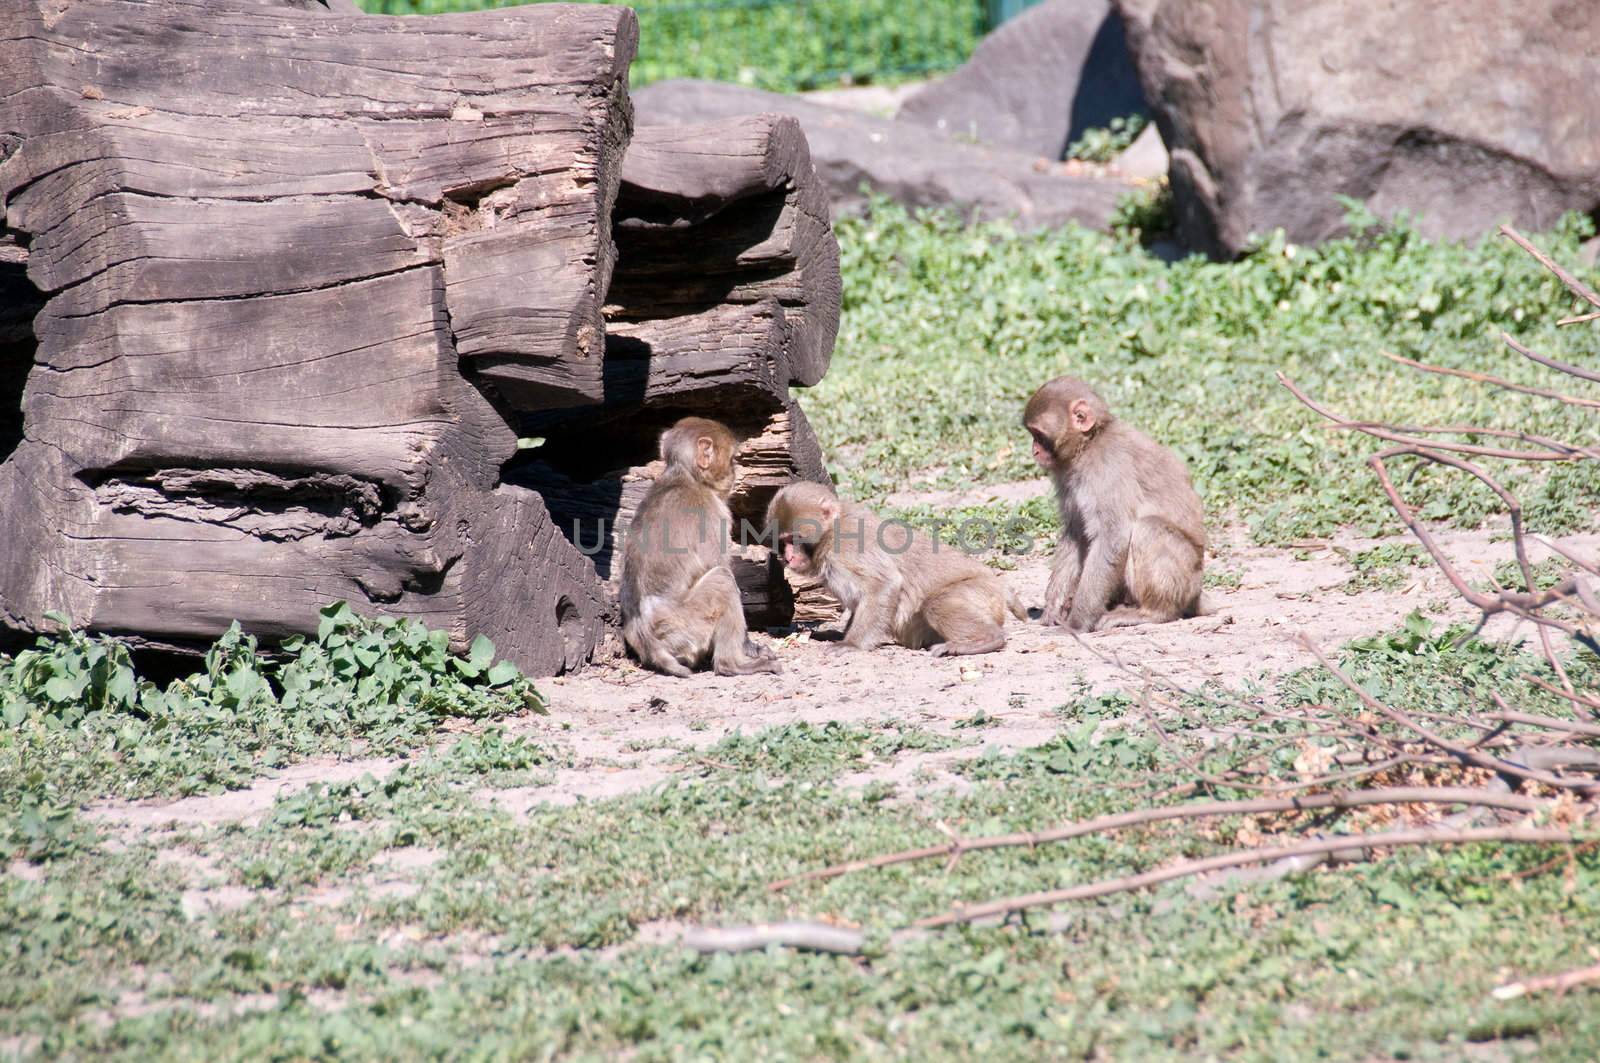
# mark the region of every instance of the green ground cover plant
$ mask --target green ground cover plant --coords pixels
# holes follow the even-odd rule
[[[965,226],[949,215],[914,213],[878,200],[866,217],[840,219],[845,308],[834,366],[818,386],[800,394],[844,491],[874,506],[907,489],[967,488],[1036,476],[1019,413],[1030,391],[1057,373],[1083,376],[1102,390],[1114,411],[1176,449],[1187,463],[1214,522],[1245,521],[1257,542],[1283,543],[1349,527],[1384,535],[1400,530],[1361,459],[1376,449],[1371,440],[1330,432],[1274,379],[1281,370],[1341,412],[1407,423],[1479,423],[1577,439],[1592,431],[1592,412],[1551,403],[1506,403],[1494,388],[1406,370],[1381,357],[1384,350],[1438,365],[1490,371],[1518,382],[1549,384],[1546,372],[1504,347],[1501,332],[1553,357],[1582,361],[1596,349],[1595,327],[1556,328],[1570,301],[1561,284],[1509,242],[1492,238],[1473,245],[1425,240],[1407,223],[1384,224],[1355,212],[1357,234],[1311,249],[1270,236],[1239,263],[1212,263],[1196,257],[1168,265],[1147,251],[1130,228],[1106,236],[1076,228],[1022,235],[1003,224]],[[1600,464],[1504,469],[1533,529],[1559,535],[1593,526],[1600,503]],[[1424,468],[1408,490],[1427,518],[1471,528],[1498,511],[1496,498],[1463,478]],[[1539,241],[1558,261],[1575,262],[1578,243],[1594,233],[1590,219],[1572,214]],[[1045,536],[1054,531],[1051,508],[1035,499],[1019,510]],[[1000,524],[1020,512],[1004,504],[985,511]]]
[[[1579,853],[1564,869],[1506,882],[1549,854],[1488,846],[1404,852],[1343,871],[1191,895],[1181,884],[989,925],[894,941],[887,930],[951,903],[1121,873],[1236,841],[1252,821],[1175,825],[864,872],[771,893],[766,881],[825,862],[941,840],[940,823],[972,837],[1089,816],[1126,806],[1130,779],[1164,783],[1173,760],[1121,694],[1082,694],[1060,708],[1061,734],[1038,749],[979,759],[966,787],[909,798],[892,786],[842,787],[866,750],[903,757],[969,740],[927,741],[897,723],[783,727],[729,738],[668,782],[633,796],[510,815],[473,796],[483,777],[461,746],[497,734],[497,724],[431,747],[389,774],[287,794],[257,824],[191,828],[76,849],[0,879],[0,1038],[50,1054],[189,1059],[561,1056],[579,1058],[935,1058],[1075,1056],[1106,1058],[1460,1058],[1472,1045],[1545,1059],[1586,1060],[1600,1034],[1600,1013],[1582,993],[1502,1002],[1487,997],[1503,969],[1556,969],[1581,963],[1600,912],[1600,853]],[[1421,620],[1345,648],[1342,663],[1368,688],[1444,715],[1476,708],[1494,682],[1541,665],[1520,650],[1468,640]],[[782,952],[700,958],[650,935],[651,926],[780,918],[795,914],[861,924],[873,933],[864,959]],[[1255,690],[1212,690],[1189,703],[1209,727],[1250,725],[1260,701],[1360,709],[1353,696],[1313,668]],[[178,871],[183,860],[204,860],[218,888],[243,894],[211,908]],[[411,854],[428,854],[427,873],[405,892],[385,891],[385,870]],[[1597,661],[1575,659],[1574,679],[1593,682]]]
[[[412,621],[363,618],[343,603],[325,608],[316,638],[290,638],[271,659],[260,655],[256,640],[234,627],[206,653],[199,671],[161,687],[139,676],[126,647],[115,640],[70,632],[9,657],[0,654],[0,785],[10,812],[0,830],[0,858],[18,850],[36,856],[83,844],[72,810],[90,798],[191,794],[241,786],[265,772],[313,754],[392,753],[422,744],[444,718],[487,719],[545,707],[533,685],[506,662],[495,663],[493,645],[480,637],[465,658],[449,654],[446,636]],[[529,752],[515,747],[500,754],[524,768]]]
[[[1192,892],[1185,882],[913,938],[890,932],[951,905],[1133,872],[1309,821],[1179,823],[856,873],[773,893],[769,881],[830,862],[1126,810],[1175,781],[1249,758],[1290,779],[1308,749],[1288,743],[1272,714],[1314,707],[1352,718],[1363,703],[1321,668],[1191,693],[1158,735],[1135,693],[1064,688],[1060,706],[995,702],[941,734],[880,714],[731,734],[699,750],[663,741],[669,777],[644,791],[565,806],[494,801],[548,781],[566,758],[518,729],[544,699],[484,644],[453,658],[438,634],[329,607],[320,632],[271,655],[233,631],[187,677],[157,685],[114,640],[62,635],[0,662],[0,1055],[161,1059],[705,1058],[1592,1059],[1600,1025],[1593,991],[1501,1001],[1488,994],[1509,977],[1589,965],[1600,915],[1600,853],[1494,846],[1407,850],[1336,871]],[[1027,392],[1058,371],[1089,376],[1124,414],[1185,456],[1217,522],[1245,521],[1262,543],[1393,525],[1360,460],[1371,442],[1329,434],[1274,381],[1281,368],[1343,411],[1419,421],[1504,423],[1512,414],[1475,385],[1396,370],[1378,350],[1530,381],[1540,378],[1497,341],[1502,329],[1553,356],[1593,364],[1594,328],[1554,330],[1562,293],[1515,249],[1426,242],[1405,226],[1375,227],[1312,251],[1269,238],[1241,263],[1159,262],[1134,230],[1027,234],[877,205],[867,217],[840,222],[847,302],[833,371],[803,398],[846,491],[877,506],[904,489],[957,490],[1034,476],[1017,416]],[[1491,692],[1547,667],[1521,647],[1482,641],[1419,616],[1341,648],[1338,660],[1364,691],[1445,723],[1490,706]],[[109,826],[84,811],[102,799],[213,793],[316,755],[386,758],[381,768],[283,793],[261,815],[217,825]],[[781,950],[701,958],[673,943],[684,924],[820,918],[868,929],[868,955],[836,958]],[[1511,471],[1539,532],[1592,527],[1600,491],[1591,470]],[[1477,525],[1496,507],[1462,484],[1425,474],[1407,487],[1434,520]],[[994,719],[1031,708],[1056,732],[1031,749],[984,752]],[[1347,558],[1361,590],[1410,574],[1416,553],[1386,544]],[[1048,498],[955,509],[1049,533],[1055,518]],[[1517,408],[1536,431],[1583,440],[1584,413],[1529,402]],[[1538,242],[1569,263],[1590,223],[1573,217]],[[1523,684],[1519,711],[1560,715],[1557,696]],[[848,781],[884,762],[907,765],[910,783]],[[1576,654],[1567,669],[1580,688],[1600,683],[1600,661]],[[1317,819],[1325,833],[1372,825],[1351,812]],[[902,514],[951,517],[949,507],[909,502]],[[917,786],[939,757],[947,786]]]

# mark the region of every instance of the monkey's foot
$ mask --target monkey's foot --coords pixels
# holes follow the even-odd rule
[[[1004,649],[1005,641],[1003,635],[991,639],[961,643],[949,642],[934,643],[928,647],[930,655],[934,657],[975,655],[996,652]]]

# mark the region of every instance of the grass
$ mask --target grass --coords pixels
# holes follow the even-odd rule
[[[844,491],[877,506],[896,490],[963,488],[1036,476],[1019,413],[1030,391],[1056,374],[1082,375],[1102,391],[1116,413],[1173,447],[1187,463],[1214,522],[1246,521],[1258,542],[1276,543],[1329,534],[1349,525],[1375,535],[1399,530],[1362,458],[1378,449],[1371,440],[1331,433],[1275,381],[1280,370],[1343,413],[1408,422],[1510,424],[1574,441],[1593,438],[1592,413],[1537,400],[1507,402],[1494,388],[1396,368],[1380,351],[1549,385],[1553,375],[1510,352],[1498,338],[1503,331],[1551,356],[1593,363],[1595,328],[1555,328],[1570,302],[1556,280],[1507,241],[1492,238],[1474,246],[1426,241],[1408,228],[1369,226],[1357,236],[1306,249],[1270,237],[1242,262],[1221,264],[1192,258],[1166,266],[1126,231],[1107,236],[1075,228],[1021,235],[1003,225],[966,227],[949,217],[915,214],[879,201],[867,218],[840,220],[845,306],[834,364],[824,381],[801,396]],[[1600,500],[1600,462],[1503,472],[1522,494],[1530,526],[1553,535],[1593,527]],[[1498,500],[1458,476],[1422,469],[1407,487],[1427,518],[1471,528],[1498,512]],[[1593,224],[1574,214],[1539,242],[1570,265]],[[1035,501],[1019,511],[1046,536],[1053,530],[1050,507]],[[986,514],[1003,522],[1020,509],[1001,505]]]
[[[953,69],[968,59],[983,30],[985,7],[981,0],[933,0],[908,6],[896,0],[632,0],[640,25],[639,51],[629,76],[635,87],[666,78],[689,77],[729,81],[775,91],[796,91],[848,84],[889,83]],[[366,12],[384,14],[433,14],[515,6],[526,0],[359,0]],[[1104,136],[1090,145],[1103,150],[1108,141]],[[604,3],[618,0],[579,0]]]
[[[0,663],[0,1054],[141,1059],[724,1058],[1458,1059],[1468,1055],[1588,1061],[1600,1034],[1593,990],[1499,1003],[1487,995],[1501,980],[1589,964],[1600,913],[1600,853],[1519,879],[1551,854],[1495,847],[1408,851],[1350,868],[1191,895],[1182,884],[891,944],[889,930],[953,904],[1130,872],[1283,828],[1282,820],[1176,825],[859,873],[772,894],[767,881],[824,863],[970,835],[1028,829],[1130,807],[1181,770],[1125,693],[1064,688],[1054,735],[1033,749],[984,751],[990,724],[1019,705],[985,705],[944,734],[888,719],[735,731],[700,749],[643,741],[671,757],[668,781],[640,793],[561,807],[492,800],[551,780],[572,755],[528,737],[541,695],[482,646],[451,659],[436,634],[329,609],[322,631],[272,660],[232,632],[193,675],[158,687],[116,643],[68,635]],[[1510,417],[1479,387],[1391,370],[1378,349],[1535,380],[1494,338],[1502,328],[1554,356],[1592,360],[1594,332],[1549,327],[1565,303],[1538,267],[1494,241],[1475,247],[1424,242],[1406,229],[1374,231],[1312,251],[1269,240],[1243,263],[1159,265],[1131,232],[1022,235],[879,206],[867,219],[841,222],[847,300],[835,367],[804,399],[845,488],[875,505],[912,482],[945,490],[1033,476],[1016,416],[1028,391],[1055,372],[1085,374],[1131,419],[1184,454],[1216,520],[1243,520],[1267,543],[1354,527],[1393,530],[1359,461],[1370,444],[1329,435],[1272,380],[1278,367],[1347,411],[1437,422]],[[1401,629],[1353,641],[1340,653],[1349,672],[1374,695],[1448,717],[1484,707],[1488,691],[1538,665],[1516,648],[1465,640],[1416,616]],[[1289,776],[1300,751],[1278,747],[1266,707],[1322,705],[1357,712],[1348,690],[1310,669],[1235,691],[1200,691],[1169,732],[1217,758],[1256,757]],[[136,830],[83,815],[102,799],[215,792],[312,755],[389,758],[383,771],[286,792],[251,820]],[[671,944],[675,926],[816,917],[868,928],[873,951],[861,959],[779,952],[699,958]],[[1591,526],[1599,487],[1591,473],[1567,469],[1520,481],[1536,531]],[[1494,512],[1489,501],[1449,480],[1422,476],[1410,484],[1435,519],[1475,525]],[[1357,589],[1407,578],[1416,555],[1385,545],[1347,557]],[[949,785],[845,784],[868,767],[907,757]],[[1581,413],[1527,403],[1536,431],[1587,439]],[[1004,517],[1049,532],[1049,499],[954,513]],[[1569,262],[1587,223],[1571,219],[1541,242]],[[1358,813],[1317,822],[1323,832],[1372,825]],[[1594,686],[1600,661],[1575,659],[1573,680]],[[1535,689],[1520,710],[1555,712]]]
[[[962,929],[889,945],[887,930],[949,904],[1130,871],[1234,841],[1246,821],[1140,831],[863,873],[770,894],[766,880],[825,862],[940,840],[940,823],[970,835],[1021,829],[1121,808],[1129,780],[1174,766],[1123,696],[1081,694],[1061,707],[1062,733],[1040,748],[971,760],[966,789],[903,794],[888,786],[841,787],[867,754],[888,758],[981,741],[981,736],[938,737],[896,724],[791,726],[724,738],[667,783],[641,794],[512,816],[474,796],[489,772],[526,769],[544,761],[495,725],[421,749],[382,781],[369,777],[281,796],[260,822],[108,836],[0,879],[0,1042],[69,1057],[105,1053],[131,1058],[616,1058],[1034,1058],[1459,1058],[1474,1041],[1554,1060],[1587,1060],[1600,1031],[1591,993],[1499,1003],[1486,996],[1504,972],[1542,971],[1587,963],[1585,945],[1600,914],[1600,855],[1506,886],[1494,876],[1530,868],[1546,854],[1485,848],[1400,853],[1361,867],[1190,897],[1181,885],[1032,916],[1013,926]],[[1485,686],[1535,664],[1516,653],[1418,623],[1346,648],[1345,665],[1370,689],[1446,714],[1477,705]],[[660,923],[773,919],[820,916],[867,927],[875,946],[866,961],[785,952],[697,958],[640,931]],[[1190,703],[1214,728],[1250,723],[1250,698],[1357,709],[1349,695],[1316,670],[1289,675],[1264,690]],[[386,872],[419,852],[431,862],[423,873]],[[1593,661],[1576,663],[1578,679],[1593,681]]]

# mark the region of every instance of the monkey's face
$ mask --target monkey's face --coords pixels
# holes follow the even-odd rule
[[[820,575],[832,543],[831,535],[841,512],[839,503],[827,490],[814,484],[799,483],[787,486],[776,495],[769,506],[767,516],[769,529],[776,535],[777,549],[787,568],[803,576]]]
[[[1034,393],[1024,409],[1023,424],[1033,438],[1033,454],[1036,462],[1047,471],[1058,472],[1066,468],[1109,419],[1109,412],[1100,398],[1084,382],[1064,377],[1049,382]]]
[[[1030,432],[1032,436],[1032,451],[1034,459],[1039,466],[1047,471],[1053,471],[1056,466],[1056,459],[1053,442],[1040,429],[1030,427]]]
[[[803,576],[813,576],[817,567],[815,556],[817,545],[815,541],[808,542],[792,533],[786,533],[779,536],[780,548],[785,566],[789,569]]]
[[[715,465],[706,472],[706,484],[713,490],[725,497],[731,494],[736,484],[739,468],[729,457],[719,465]]]

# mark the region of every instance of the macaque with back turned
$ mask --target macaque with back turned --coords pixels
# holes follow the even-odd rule
[[[989,653],[1005,647],[1004,621],[1008,612],[1022,620],[1026,615],[1005,587],[999,575],[951,545],[934,543],[902,522],[882,522],[864,507],[841,501],[830,489],[815,483],[795,483],[784,488],[772,499],[767,516],[769,532],[775,534],[786,565],[800,575],[820,577],[845,610],[841,625],[844,645],[863,650],[894,642],[912,649],[927,648],[935,656]]]
[[[1205,534],[1203,509],[1183,464],[1175,454],[1114,416],[1103,399],[1084,381],[1062,376],[1044,385],[1028,401],[1022,422],[1032,436],[1034,458],[1053,477],[1062,525],[1044,605],[1043,622],[1083,631],[1192,617],[1200,613]]]
[[[661,436],[660,453],[666,467],[641,504],[626,538],[620,586],[624,640],[644,665],[668,674],[685,677],[708,662],[719,676],[781,671],[772,650],[756,646],[748,637],[740,593],[728,561],[731,517],[727,503],[737,477],[733,457],[737,442],[729,428],[706,418],[683,418]]]

